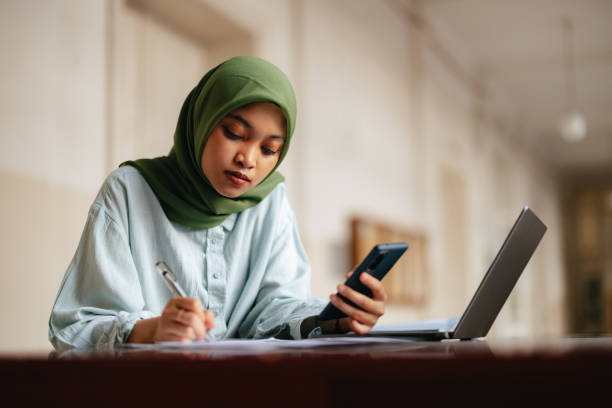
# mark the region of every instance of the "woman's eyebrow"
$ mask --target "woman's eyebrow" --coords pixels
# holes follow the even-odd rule
[[[244,118],[242,116],[235,114],[231,114],[231,113],[226,116],[239,121],[243,124],[248,128],[252,128],[251,124]],[[284,140],[287,138],[283,135],[270,135],[269,138],[280,139]]]
[[[245,119],[239,115],[230,113],[227,116],[233,119],[237,120],[241,122],[248,128],[252,128],[251,124]]]

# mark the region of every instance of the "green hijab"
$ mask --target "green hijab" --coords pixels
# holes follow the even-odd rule
[[[294,92],[288,79],[282,71],[271,63],[253,56],[238,56],[224,62],[207,72],[194,89],[188,95],[182,107],[174,135],[174,144],[168,156],[124,162],[120,166],[129,165],[137,168],[155,193],[166,215],[171,221],[196,229],[211,228],[220,224],[230,215],[254,206],[263,200],[285,178],[276,169],[286,155],[295,125],[297,107]],[[219,195],[204,174],[201,167],[201,157],[207,138],[218,121],[234,110],[249,103],[270,101],[279,106],[285,116],[287,124],[286,139],[277,164],[267,177],[256,186],[239,197],[229,198]]]

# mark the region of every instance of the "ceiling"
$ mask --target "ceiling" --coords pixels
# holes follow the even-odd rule
[[[509,136],[524,144],[542,160],[565,175],[591,173],[599,175],[612,170],[612,0],[425,0],[420,2],[424,19],[446,50],[484,89],[486,108],[496,118]],[[559,120],[568,109],[564,52],[566,43],[562,23],[563,16],[567,16],[573,24],[573,39],[575,60],[577,106],[587,120],[587,136],[583,141],[575,143],[566,142],[558,135]]]

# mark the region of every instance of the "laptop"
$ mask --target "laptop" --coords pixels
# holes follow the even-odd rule
[[[485,337],[537,247],[547,228],[545,224],[537,217],[531,209],[525,206],[521,212],[463,314],[460,318],[453,318],[384,325],[377,325],[366,335],[371,336],[388,336],[413,337],[420,340],[467,339]]]

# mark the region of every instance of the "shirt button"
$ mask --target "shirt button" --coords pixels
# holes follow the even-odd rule
[[[218,279],[219,278],[219,274],[218,273],[214,273],[213,276],[214,279]]]

